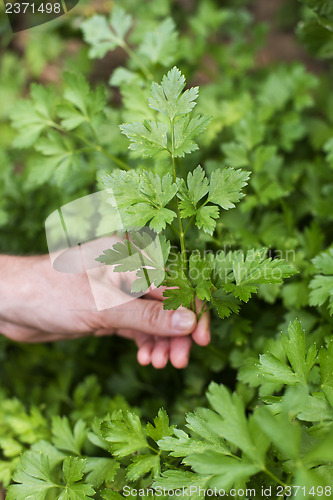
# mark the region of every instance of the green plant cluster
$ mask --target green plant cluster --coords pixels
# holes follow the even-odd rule
[[[45,218],[59,205],[99,189],[111,189],[131,238],[106,250],[99,260],[116,266],[116,271],[137,270],[133,291],[143,291],[152,283],[176,288],[165,291],[165,307],[173,309],[183,305],[196,309],[195,296],[204,301],[201,311],[211,308],[212,344],[205,348],[194,347],[189,367],[180,373],[169,367],[162,373],[133,364],[135,353],[124,339],[85,339],[49,346],[17,346],[1,338],[0,435],[0,481],[8,490],[7,499],[123,499],[125,486],[131,487],[135,499],[147,488],[174,489],[195,486],[190,498],[205,498],[198,488],[239,489],[254,488],[259,498],[263,487],[304,499],[331,497],[333,461],[333,391],[332,308],[333,273],[332,232],[333,156],[333,97],[326,74],[313,75],[301,62],[259,65],[255,54],[265,42],[266,26],[255,23],[245,2],[200,1],[185,11],[166,0],[138,3],[125,0],[107,16],[96,14],[80,24],[92,60],[103,63],[116,48],[124,61],[97,85],[70,70],[60,85],[31,84],[29,96],[9,107],[1,122],[5,161],[1,162],[0,189],[1,252],[45,252],[42,228]],[[24,90],[25,73],[21,75],[16,89],[10,87],[11,71],[8,61],[8,83],[3,76],[0,82],[16,99]],[[330,15],[323,2],[307,2],[319,20]],[[142,253],[142,249],[154,244],[151,234],[155,235],[162,252]],[[142,225],[150,226],[149,233],[130,230]],[[310,37],[316,44],[319,39],[314,32]]]

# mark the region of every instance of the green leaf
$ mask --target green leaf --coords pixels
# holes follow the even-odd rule
[[[108,421],[103,422],[101,426],[102,434],[105,440],[109,443],[114,455],[121,458],[146,448],[148,444],[145,434],[138,416],[128,411],[123,411],[119,410],[119,413]]]
[[[173,426],[169,426],[169,419],[166,411],[162,408],[160,408],[157,416],[154,420],[154,425],[148,423],[145,429],[146,434],[150,437],[156,442],[167,436],[171,436],[173,433]]]
[[[126,478],[130,481],[135,481],[140,477],[152,471],[152,477],[155,478],[160,474],[160,457],[157,455],[148,454],[150,455],[140,455],[132,459],[131,464],[127,468]]]
[[[208,200],[213,203],[220,205],[223,209],[228,210],[235,207],[235,203],[241,201],[239,200],[245,196],[241,191],[242,188],[247,185],[247,181],[250,175],[249,172],[243,171],[241,169],[235,170],[231,168],[219,169],[213,172],[210,181],[210,186]]]
[[[199,89],[198,87],[194,87],[183,92],[185,85],[185,78],[181,73],[178,68],[175,67],[164,76],[160,85],[154,82],[152,83],[151,92],[151,96],[149,99],[149,106],[167,116],[172,120],[177,116],[189,113],[196,104],[195,101],[198,95]]]
[[[84,474],[84,470],[86,466],[86,461],[77,457],[71,457],[67,456],[63,463],[63,473],[66,484],[73,483],[81,480]]]
[[[240,301],[232,294],[227,294],[224,289],[220,288],[215,291],[212,295],[212,304],[216,307],[218,314],[221,319],[228,317],[234,312],[234,313],[238,314],[240,307]]]
[[[101,491],[102,498],[105,500],[122,500],[124,497],[117,492],[109,489],[108,489]]]
[[[231,396],[226,387],[212,382],[208,388],[207,398],[212,407],[217,413],[219,417],[215,419],[214,414],[207,415],[207,424],[212,430],[217,429],[218,434],[238,448],[242,450],[256,465],[260,459],[255,444],[249,431],[248,424],[243,403],[236,393]]]
[[[203,491],[207,483],[210,476],[208,475],[204,476],[199,474],[196,474],[192,472],[180,470],[167,470],[153,483],[152,487],[163,491],[163,487],[167,490],[171,489],[175,490],[184,488],[188,496],[191,492],[190,496],[191,500],[196,500],[200,498],[204,498],[204,494]]]
[[[186,459],[186,463],[192,467],[194,471],[203,474],[210,474],[214,476],[209,482],[210,486],[220,489],[228,490],[234,486],[241,479],[246,481],[250,476],[259,473],[262,467],[246,461],[240,461],[224,455],[212,450],[208,450],[208,451],[198,454],[193,455]]]
[[[194,138],[201,134],[206,128],[211,119],[210,117],[206,116],[201,116],[199,115],[193,118],[188,115],[182,117],[175,122],[174,129],[174,157],[182,157],[186,154],[190,153],[198,149],[198,145],[194,142]]]
[[[76,455],[81,455],[82,448],[87,436],[87,429],[86,425],[82,419],[78,420],[75,424],[73,432],[71,428],[67,417],[54,416],[52,419],[52,440],[54,445],[58,448],[75,454]]]
[[[201,166],[198,166],[193,172],[189,172],[187,178],[187,186],[183,179],[177,179],[178,189],[177,195],[181,201],[179,205],[181,210],[182,217],[189,217],[195,214],[197,208],[197,204],[208,192],[209,188],[209,184],[204,171]]]
[[[146,32],[138,49],[139,53],[148,59],[151,63],[155,65],[159,63],[165,67],[169,67],[173,62],[175,58],[178,43],[177,42],[177,34],[174,21],[170,18],[166,18],[163,22],[158,25],[155,30]]]
[[[167,150],[167,126],[163,123],[150,120],[145,120],[143,123],[135,122],[120,125],[121,132],[128,137],[131,143],[129,149],[136,152],[143,157],[152,156],[164,150]]]
[[[206,206],[202,206],[197,210],[195,222],[198,228],[201,229],[201,228],[207,233],[212,235],[215,229],[216,225],[216,220],[219,216],[219,207],[210,205]]]
[[[249,165],[248,154],[246,148],[243,144],[240,144],[233,142],[227,143],[222,146],[222,151],[225,153],[228,160],[228,163],[231,167],[236,168]]]
[[[297,383],[297,379],[294,373],[291,368],[282,361],[272,354],[271,353],[260,355],[260,369],[264,374],[265,380],[272,382],[290,385],[293,385]]]
[[[188,307],[194,298],[195,290],[191,285],[184,273],[180,254],[176,254],[176,259],[168,262],[167,265],[168,272],[164,283],[167,288],[163,293],[163,297],[165,297],[163,304],[164,309],[171,309],[176,310],[181,306]],[[168,288],[173,287],[175,288]]]
[[[273,416],[271,412],[265,407],[261,407],[255,414],[255,418],[263,432],[265,433],[269,440],[273,442],[276,447],[281,451],[286,459],[292,459],[296,460],[299,456],[299,449],[301,441],[302,432],[301,427],[297,422],[290,422],[285,414],[275,415]]]
[[[125,228],[138,227],[142,227],[150,220],[150,227],[156,232],[161,232],[176,216],[175,212],[165,207],[175,195],[177,191],[177,186],[172,181],[170,174],[167,174],[162,178],[157,174],[151,172],[143,171],[139,176],[134,172],[116,171],[102,179],[104,184],[112,195],[109,201],[115,208],[120,209],[120,215]]]
[[[102,86],[93,91],[90,88],[86,80],[83,76],[70,73],[65,73],[65,79],[64,102],[57,108],[58,114],[62,120],[61,124],[66,130],[71,130],[84,123],[89,123],[93,127],[98,124],[97,120],[103,117],[106,104],[105,92]]]
[[[292,323],[290,323],[288,330],[288,335],[284,334],[281,336],[282,345],[295,374],[299,382],[304,385],[307,385],[309,373],[316,361],[316,357],[317,353],[315,345],[312,345],[306,355],[305,334],[302,330],[301,323],[296,320]]]
[[[108,23],[105,17],[100,15],[96,15],[82,23],[81,27],[85,41],[92,46],[89,52],[89,56],[92,58],[103,58],[107,52],[113,50],[118,46],[124,46],[125,37],[129,30],[132,24],[132,17],[125,12],[122,8],[115,6],[113,9]]]
[[[20,101],[15,105],[11,114],[12,126],[18,130],[14,143],[14,146],[20,148],[27,148],[34,144],[44,130],[48,128],[53,123],[54,113],[54,109],[56,101],[55,95],[53,89],[32,83],[30,90],[30,94],[31,98],[28,100]]]
[[[92,498],[95,492],[91,485],[85,484],[80,482],[83,477],[86,464],[86,460],[75,457],[69,457],[71,456],[65,458],[63,465],[63,473],[66,485],[63,490],[59,497],[59,500],[84,500]]]
[[[6,494],[6,498],[9,500],[25,500],[30,497],[36,500],[45,500],[48,493],[52,488],[56,487],[51,475],[50,467],[47,456],[36,452],[27,452],[22,455],[17,472],[14,474],[13,479],[17,484],[11,485]]]
[[[86,461],[86,466],[84,471],[87,475],[87,482],[91,484],[93,487],[98,488],[105,482],[108,483],[113,481],[118,470],[120,466],[119,462],[118,462],[113,459],[108,458],[92,457],[88,457]]]
[[[137,276],[139,278],[132,283],[132,292],[145,291],[154,283],[156,287],[162,283],[165,277],[165,267],[170,249],[170,244],[164,236],[158,236],[154,238],[146,232],[140,232],[132,232],[130,236],[133,242],[127,240],[124,242],[118,242],[113,245],[112,249],[108,249],[95,260],[105,264],[114,266],[113,271],[120,272],[137,271]]]
[[[312,280],[309,285],[311,291],[309,295],[309,304],[312,306],[322,306],[328,299],[328,306],[330,314],[333,315],[333,250],[331,247],[327,252],[323,252],[312,260],[318,273]]]
[[[235,296],[246,302],[248,301],[252,294],[258,290],[258,284],[273,283],[282,283],[283,279],[291,276],[296,272],[292,266],[282,259],[265,258],[268,251],[264,248],[259,250],[251,250],[247,252],[245,259],[243,252],[234,252],[232,265],[235,278],[236,284],[230,283],[224,286],[226,292],[233,292]]]
[[[330,404],[333,408],[333,374],[332,370],[333,362],[333,343],[331,340],[326,349],[322,348],[319,352],[318,358],[319,358],[321,378],[321,388]]]

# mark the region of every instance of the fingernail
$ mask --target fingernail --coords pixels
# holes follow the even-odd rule
[[[195,316],[193,312],[185,308],[181,307],[173,313],[171,322],[172,326],[175,330],[184,331],[190,330],[195,324]]]

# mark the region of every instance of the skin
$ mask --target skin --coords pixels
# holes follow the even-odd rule
[[[210,342],[209,314],[205,312],[197,323],[195,313],[182,307],[175,311],[163,310],[163,287],[151,291],[144,296],[105,310],[97,311],[87,273],[69,274],[56,271],[52,266],[49,255],[40,256],[26,257],[0,256],[0,331],[10,339],[19,342],[43,342],[70,339],[91,335],[100,336],[116,334],[133,340],[138,347],[137,358],[141,365],[151,364],[158,369],[164,368],[169,360],[175,368],[183,368],[187,366],[193,341],[202,347]],[[124,292],[124,282],[130,278],[124,273],[115,273],[107,266],[100,266],[100,276],[93,276],[100,292],[108,296],[109,303],[118,303]]]

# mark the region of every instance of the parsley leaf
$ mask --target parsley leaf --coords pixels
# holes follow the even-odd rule
[[[92,46],[89,52],[89,56],[92,58],[103,58],[107,52],[113,50],[118,46],[124,47],[125,37],[132,24],[132,17],[125,12],[122,8],[115,6],[113,9],[108,23],[105,17],[100,15],[95,15],[84,22],[81,26],[85,41]]]
[[[138,52],[149,60],[152,64],[156,65],[158,63],[166,67],[169,67],[175,59],[178,44],[177,41],[177,34],[174,21],[170,18],[166,18],[163,22],[158,25],[155,30],[146,32],[142,41],[138,49]]]
[[[309,297],[309,304],[313,306],[322,306],[327,300],[330,314],[333,315],[333,250],[331,247],[328,251],[319,255],[312,260],[318,273],[312,280],[309,286],[311,290]]]
[[[175,212],[165,207],[175,195],[177,191],[177,186],[172,181],[170,174],[166,174],[162,179],[158,174],[153,174],[152,172],[144,171],[138,175],[134,172],[115,171],[104,177],[103,182],[109,192],[112,196],[109,201],[114,207],[118,209],[125,228],[136,227],[143,227],[148,221],[151,228],[158,233],[165,229],[167,223],[169,225],[176,216]]]
[[[170,242],[167,241],[164,235],[154,238],[146,232],[132,232],[131,237],[132,241],[118,242],[113,245],[112,249],[105,250],[103,254],[95,260],[105,264],[114,266],[114,272],[118,272],[137,271],[136,275],[138,279],[133,282],[131,288],[132,292],[146,291],[152,284],[159,286],[163,281],[165,277],[165,266],[170,250]]]
[[[241,191],[242,188],[247,185],[247,180],[249,179],[250,173],[240,169],[236,170],[230,167],[213,171],[211,176],[209,193],[208,197],[208,201],[220,205],[223,209],[228,210],[235,207],[235,203],[241,201],[239,200],[245,196]]]
[[[20,148],[27,148],[34,144],[44,130],[48,128],[53,123],[54,117],[54,111],[56,100],[54,90],[48,87],[43,87],[36,84],[32,84],[30,90],[31,99],[19,101],[13,109],[11,117],[13,127],[18,130],[18,134],[15,139],[14,146]]]
[[[167,149],[167,127],[164,123],[147,120],[142,123],[138,122],[134,122],[120,125],[121,131],[130,139],[131,143],[129,149],[138,153],[138,155],[144,156],[154,156],[155,154]]]
[[[109,420],[104,421],[101,425],[102,434],[105,440],[109,443],[113,454],[118,457],[124,457],[147,447],[148,443],[139,417],[132,412],[119,410],[113,414]]]
[[[186,115],[175,122],[174,131],[174,137],[175,141],[174,146],[174,157],[183,157],[187,154],[197,150],[198,146],[193,139],[197,136],[201,134],[206,128],[211,119],[210,117],[206,116],[197,116],[194,118],[190,118],[190,116]]]
[[[172,120],[177,116],[189,113],[196,104],[195,101],[198,95],[199,89],[198,87],[193,87],[182,93],[185,86],[185,78],[181,73],[178,68],[175,67],[164,76],[160,85],[154,82],[152,83],[151,92],[151,96],[149,99],[149,106],[167,116]]]

